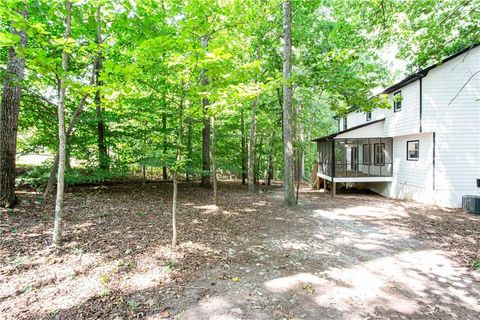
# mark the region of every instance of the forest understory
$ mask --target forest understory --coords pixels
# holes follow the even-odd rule
[[[337,197],[302,186],[299,207],[289,208],[282,205],[283,195],[279,185],[251,193],[237,182],[220,183],[218,207],[211,205],[212,191],[191,183],[180,183],[179,189],[178,228],[179,244],[175,252],[171,248],[171,183],[148,183],[144,189],[134,182],[108,186],[94,185],[68,188],[65,200],[64,245],[59,249],[51,249],[53,199],[45,202],[40,195],[27,190],[19,191],[19,206],[12,210],[2,209],[0,227],[2,240],[0,246],[0,314],[2,319],[272,319],[448,319],[479,319],[480,276],[471,264],[479,259],[480,218],[457,211],[410,202],[385,199],[373,194],[340,193]]]

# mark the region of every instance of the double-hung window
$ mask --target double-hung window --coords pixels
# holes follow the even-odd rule
[[[374,165],[378,165],[382,166],[385,165],[385,144],[383,143],[375,143],[374,146]]]
[[[393,98],[393,102],[394,112],[398,112],[401,111],[402,107],[402,95],[401,91],[397,91],[399,92],[394,93]]]
[[[372,113],[373,112],[370,111],[366,112],[366,120],[367,122],[371,120],[372,118]]]
[[[419,140],[414,140],[412,141],[407,141],[407,160],[411,161],[415,161],[419,160]]]
[[[362,158],[364,166],[365,165],[369,165],[370,163],[370,144],[363,144],[363,160]]]

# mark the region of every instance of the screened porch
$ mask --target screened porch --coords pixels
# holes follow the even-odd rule
[[[317,150],[318,176],[331,181],[341,182],[358,181],[388,181],[392,176],[392,161],[393,139],[389,137],[383,138],[326,138],[321,140],[317,140]]]

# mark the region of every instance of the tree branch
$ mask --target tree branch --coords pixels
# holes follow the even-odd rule
[[[449,105],[456,99],[467,85],[473,78],[475,76],[478,74],[480,74],[480,70],[478,71],[473,74],[472,75],[462,87],[452,99],[448,104]]]

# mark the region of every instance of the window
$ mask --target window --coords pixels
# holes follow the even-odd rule
[[[347,128],[347,117],[346,115],[343,119],[343,130],[346,130]]]
[[[385,165],[385,152],[384,154],[385,144],[383,143],[375,143],[374,146],[374,165]]]
[[[372,112],[370,111],[368,112],[366,112],[366,121],[370,121],[372,118]]]
[[[370,164],[370,151],[371,149],[369,144],[363,144],[363,164],[368,165]]]
[[[402,96],[401,91],[397,91],[399,92],[394,93],[393,100],[394,108],[394,112],[396,112],[401,111],[402,107]]]
[[[419,141],[417,140],[413,140],[415,141],[407,141],[407,160],[412,161],[417,161],[419,158]]]

